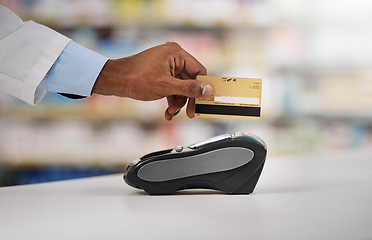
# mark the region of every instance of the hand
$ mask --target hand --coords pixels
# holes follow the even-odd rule
[[[176,43],[168,43],[163,45],[157,46],[144,51],[132,56],[115,60],[109,60],[104,67],[97,79],[92,91],[94,93],[104,95],[115,95],[121,97],[127,97],[139,100],[148,101],[157,100],[167,96],[168,107],[165,112],[165,119],[171,120],[189,100],[186,108],[187,116],[192,119],[195,115],[195,98],[206,97],[212,95],[212,88],[209,84],[205,84],[195,79],[197,75],[207,75],[205,67]]]

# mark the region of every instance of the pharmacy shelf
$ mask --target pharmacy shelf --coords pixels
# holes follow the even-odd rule
[[[48,1],[4,0],[2,4],[8,5],[26,20],[30,19],[47,25],[68,36],[77,42],[110,58],[124,57],[168,41],[179,41],[182,46],[206,66],[210,75],[219,75],[247,77],[259,77],[263,79],[263,117],[258,121],[244,121],[188,119],[183,111],[170,124],[164,120],[165,101],[143,102],[120,98],[95,96],[82,101],[73,101],[50,94],[34,108],[6,96],[0,96],[0,160],[16,170],[30,168],[47,168],[54,164],[63,167],[120,166],[146,153],[190,143],[223,133],[234,131],[246,131],[260,136],[266,141],[272,155],[290,154],[325,149],[345,148],[359,146],[370,146],[372,116],[368,111],[372,106],[370,84],[371,67],[370,48],[363,43],[372,41],[372,35],[368,34],[368,23],[371,15],[364,10],[354,16],[339,13],[350,9],[337,2],[338,9],[334,8],[336,1],[288,1],[172,0],[145,0],[141,1],[125,0],[68,1],[52,0]],[[353,2],[351,12],[358,12],[358,0]],[[184,11],[169,11],[175,8]],[[188,10],[195,5],[198,9]],[[345,96],[352,96],[349,101]]]

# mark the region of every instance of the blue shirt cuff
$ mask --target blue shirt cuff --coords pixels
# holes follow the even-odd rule
[[[39,87],[45,89],[50,92],[63,93],[84,96],[90,96],[95,82],[97,78],[108,59],[105,57],[78,44],[72,41],[67,45],[53,65],[44,78]]]

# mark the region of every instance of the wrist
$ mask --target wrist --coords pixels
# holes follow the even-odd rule
[[[124,65],[118,61],[121,61],[119,60],[115,60],[110,59],[106,63],[102,69],[96,80],[96,81],[92,89],[92,93],[96,94],[105,95],[112,95],[125,97],[123,95],[123,90],[122,92],[124,81],[122,71],[123,68],[117,65]]]

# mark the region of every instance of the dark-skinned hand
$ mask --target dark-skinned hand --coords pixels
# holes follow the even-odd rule
[[[109,60],[105,65],[97,79],[92,91],[94,94],[109,95],[113,95],[121,97],[127,97],[138,100],[149,101],[167,98],[168,107],[165,112],[165,118],[170,121],[188,101],[186,110],[187,116],[192,119],[195,115],[195,98],[207,97],[212,94],[212,88],[209,84],[205,84],[195,79],[197,75],[207,75],[206,68],[192,56],[176,43],[167,43],[146,50],[135,55],[115,60]]]

